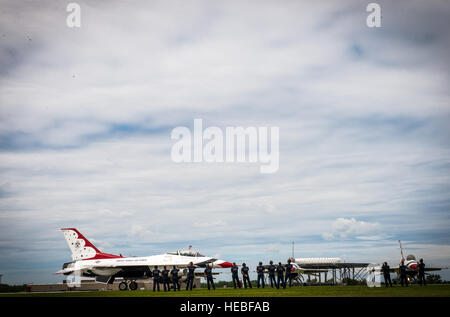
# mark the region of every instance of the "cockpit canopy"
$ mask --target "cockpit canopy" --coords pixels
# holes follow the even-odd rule
[[[188,250],[178,250],[173,252],[169,252],[168,254],[173,255],[187,256],[192,257],[204,257],[204,255],[203,255],[197,251],[193,250],[191,246],[190,246]]]
[[[415,256],[410,254],[410,255],[407,256],[406,260],[408,261],[412,260],[416,260]]]

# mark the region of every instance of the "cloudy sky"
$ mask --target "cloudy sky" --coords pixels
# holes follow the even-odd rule
[[[1,1],[0,12],[0,273],[6,283],[49,282],[61,280],[53,273],[72,258],[59,228],[75,226],[104,252],[144,256],[185,248],[190,244],[203,253],[253,265],[259,260],[285,261],[291,254],[291,241],[295,241],[297,257],[336,256],[352,261],[399,263],[398,238],[404,242],[405,252],[424,258],[427,265],[450,265],[450,161],[449,90],[450,6],[448,1],[378,1],[382,9],[382,28],[369,28],[366,24],[368,1],[130,1],[77,1],[81,6],[81,28],[68,28],[66,22],[68,1]],[[233,126],[277,126],[280,130],[280,167],[276,174],[261,174],[258,163],[174,163],[171,158],[171,130],[179,125],[192,128],[194,118],[202,118],[204,126],[228,127]]]

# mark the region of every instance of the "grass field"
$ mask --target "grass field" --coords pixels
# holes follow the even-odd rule
[[[450,285],[429,285],[425,287],[416,286],[412,286],[405,288],[399,287],[387,288],[383,287],[375,288],[371,288],[363,286],[312,286],[294,287],[280,290],[268,288],[262,289],[241,289],[223,288],[212,291],[205,289],[196,289],[192,291],[170,292],[155,292],[146,290],[130,291],[107,291],[85,292],[38,293],[32,293],[0,294],[0,297],[9,296],[44,297],[171,297],[175,296],[180,297],[450,297]]]

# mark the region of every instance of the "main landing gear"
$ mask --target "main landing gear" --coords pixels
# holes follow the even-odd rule
[[[133,280],[134,281],[122,281],[119,285],[119,290],[124,291],[128,289],[133,290],[133,291],[137,290],[138,286],[137,282]]]
[[[135,281],[131,281],[129,285],[129,289],[134,291],[137,290],[138,286],[137,282]]]

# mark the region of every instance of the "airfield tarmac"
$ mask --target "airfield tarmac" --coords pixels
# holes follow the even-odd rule
[[[392,288],[380,287],[375,287],[371,288],[364,286],[308,286],[294,287],[280,290],[269,288],[236,289],[230,288],[222,288],[210,291],[206,289],[194,289],[193,291],[167,292],[155,292],[147,290],[127,291],[77,291],[63,292],[41,293],[14,293],[0,294],[0,297],[450,297],[450,284],[442,284],[440,285],[429,285],[422,287],[415,285],[408,287],[403,287],[397,286]]]

